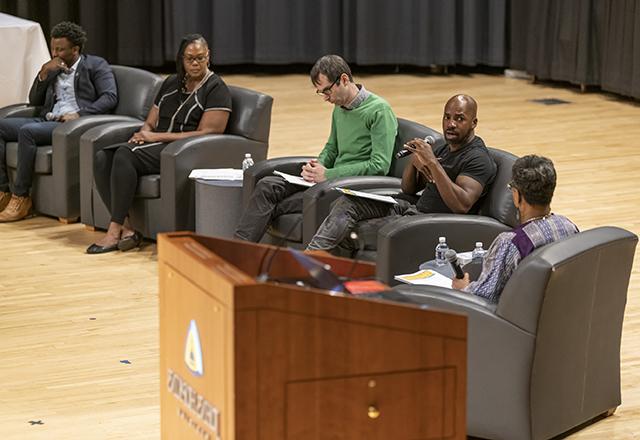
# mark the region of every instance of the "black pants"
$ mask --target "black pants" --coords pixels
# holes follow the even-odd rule
[[[46,121],[42,118],[27,118],[9,117],[0,119],[0,191],[9,192],[9,180],[6,162],[6,143],[18,141],[18,154],[16,178],[13,185],[13,193],[18,196],[25,196],[29,195],[32,184],[37,145],[51,145],[53,131],[61,122]]]
[[[259,180],[253,192],[246,208],[238,223],[234,236],[239,239],[256,242],[260,240],[273,219],[284,214],[302,212],[302,204],[303,192],[307,187],[288,183],[281,176],[267,176]]]
[[[94,164],[94,177],[99,194],[111,214],[111,221],[122,225],[127,216],[135,195],[139,179],[143,175],[160,173],[160,154],[167,144],[159,143],[134,150],[127,144],[109,147],[96,153]]]

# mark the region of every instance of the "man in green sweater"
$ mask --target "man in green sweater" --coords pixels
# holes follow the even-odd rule
[[[316,183],[337,177],[363,175],[386,175],[390,168],[397,129],[397,120],[388,103],[383,99],[368,91],[362,85],[354,83],[350,67],[342,58],[336,55],[327,55],[320,58],[311,69],[310,76],[318,94],[326,101],[334,105],[329,139],[317,159],[313,159],[301,167],[301,177],[308,182]],[[288,213],[298,213],[302,211],[302,197],[305,187],[289,183],[279,176],[266,176],[259,181],[239,222],[235,234],[235,238],[256,242],[260,240],[271,222],[277,216]]]

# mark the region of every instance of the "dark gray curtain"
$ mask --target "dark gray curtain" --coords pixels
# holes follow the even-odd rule
[[[419,66],[460,64],[474,66],[478,64],[504,66],[506,62],[505,56],[506,10],[506,0],[455,0],[451,1],[429,0],[347,0],[344,4],[349,21],[345,26],[344,53],[349,60],[362,65],[385,64],[403,64]]]
[[[580,84],[600,86],[605,90],[640,98],[640,0],[539,0],[534,2],[527,0],[511,0],[509,66],[516,69],[525,70],[541,79],[560,80]]]
[[[178,42],[184,34],[196,32],[203,34],[212,45],[215,65],[245,64],[270,65],[278,64],[311,63],[325,53],[340,53],[351,63],[362,65],[401,65],[424,66],[434,65],[497,66],[526,70],[539,78],[600,86],[605,90],[640,98],[640,0],[195,0],[0,0],[0,11],[40,22],[46,35],[55,23],[64,20],[77,21],[87,30],[90,39],[85,51],[103,56],[112,63],[149,67],[161,67],[173,62]]]
[[[196,32],[201,33],[212,43],[215,64],[271,64],[312,63],[320,56],[327,53],[343,54],[351,63],[367,65],[382,64],[427,66],[432,64],[447,65],[505,65],[505,39],[507,0],[259,0],[0,0],[0,11],[39,21],[47,35],[52,25],[63,20],[78,21],[90,35],[86,51],[103,56],[113,63],[143,66],[160,66],[172,61],[181,35]]]
[[[602,27],[606,26],[607,31],[600,37],[602,49],[601,56],[602,60],[601,67],[601,85],[603,89],[640,99],[640,0],[603,0],[599,6],[602,10]]]

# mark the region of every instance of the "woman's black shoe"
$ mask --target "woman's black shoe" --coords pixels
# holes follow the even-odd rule
[[[119,240],[117,244],[117,248],[121,251],[128,251],[137,247],[139,247],[143,239],[142,234],[136,231],[131,235],[126,237]]]
[[[86,250],[87,255],[88,254],[100,254],[114,251],[118,250],[118,244],[114,244],[109,246],[100,246],[94,243],[89,246]]]

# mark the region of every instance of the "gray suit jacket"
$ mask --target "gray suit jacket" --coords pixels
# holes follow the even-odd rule
[[[81,55],[82,59],[75,74],[74,83],[77,104],[80,108],[79,112],[80,116],[95,114],[104,114],[109,113],[116,107],[118,98],[115,77],[109,64],[101,57],[89,55]],[[57,76],[61,71],[51,73],[42,81],[36,76],[29,94],[29,104],[37,106],[42,106],[41,115],[43,117],[52,110],[55,103],[54,83]]]

